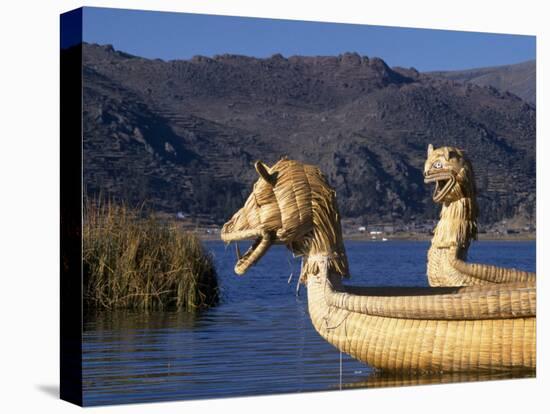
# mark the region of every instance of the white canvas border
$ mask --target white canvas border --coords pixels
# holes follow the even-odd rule
[[[60,13],[84,5],[76,1],[36,2],[23,1],[3,4],[0,29],[2,44],[2,121],[0,128],[2,145],[0,166],[2,189],[0,207],[1,233],[2,319],[2,405],[5,412],[68,412],[78,409],[53,397],[58,382],[59,224],[59,137],[58,46]],[[368,24],[537,35],[537,169],[538,227],[537,256],[539,283],[538,342],[539,346],[537,379],[322,393],[120,406],[89,409],[123,413],[200,411],[205,412],[301,411],[340,412],[355,410],[394,412],[399,410],[446,413],[462,412],[503,412],[544,411],[544,389],[548,389],[547,331],[544,327],[549,302],[541,299],[549,295],[545,272],[549,270],[548,261],[542,253],[548,248],[548,221],[543,211],[548,210],[547,181],[548,169],[544,165],[548,153],[548,123],[542,115],[548,112],[548,83],[543,76],[548,59],[548,31],[543,2],[526,0],[519,2],[463,0],[459,2],[426,1],[358,2],[343,0],[337,2],[284,0],[267,2],[238,0],[216,1],[125,0],[97,1],[85,1],[86,6],[130,8]]]

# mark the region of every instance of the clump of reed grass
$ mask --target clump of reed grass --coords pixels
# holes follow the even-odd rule
[[[184,232],[145,213],[143,209],[131,208],[124,204],[86,200],[83,221],[84,302],[86,307],[157,309],[174,308],[195,311],[217,304],[219,297],[217,277],[211,256],[204,249],[199,239],[193,234]]]

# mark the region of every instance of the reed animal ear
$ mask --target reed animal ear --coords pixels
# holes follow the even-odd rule
[[[269,184],[273,186],[275,185],[275,181],[276,177],[268,172],[268,167],[263,162],[259,160],[255,162],[255,168],[259,175]]]
[[[430,156],[434,149],[433,145],[431,144],[428,145],[427,155]]]
[[[444,147],[443,150],[444,155],[445,159],[446,160],[448,161],[450,157],[449,147],[448,149],[448,147]]]
[[[452,158],[460,158],[462,154],[461,154],[460,150],[456,149],[451,149],[453,150],[449,150],[448,155],[449,159]]]

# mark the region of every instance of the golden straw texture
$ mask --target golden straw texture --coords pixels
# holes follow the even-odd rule
[[[313,325],[320,335],[337,348],[359,360],[380,369],[390,371],[441,372],[520,370],[534,370],[536,365],[536,320],[534,316],[514,317],[485,314],[486,319],[473,319],[447,318],[417,318],[418,314],[412,311],[415,317],[385,316],[394,314],[394,309],[384,307],[371,313],[369,309],[337,303],[332,296],[338,294],[333,286],[340,278],[328,275],[326,262],[321,259],[318,263],[320,270],[318,275],[308,277],[308,308]],[[412,299],[417,307],[422,308],[425,298],[421,296]],[[483,307],[470,298],[465,298],[462,304],[465,310],[471,303]],[[400,302],[406,298],[385,296],[389,303]],[[361,301],[364,297],[351,295],[350,301]],[[491,308],[489,299],[486,310]]]
[[[465,262],[471,241],[477,238],[477,198],[473,168],[462,150],[452,147],[443,147],[435,149],[430,145],[428,149],[428,154],[424,169],[425,181],[436,185],[433,198],[435,202],[442,204],[440,219],[435,229],[428,255],[427,275],[431,286],[456,286],[479,285],[489,283],[501,283],[535,281],[535,274],[516,269],[499,267],[481,264],[472,264]]]
[[[236,272],[242,274],[262,256],[272,243],[284,243],[296,255],[302,256],[301,281],[307,281],[309,313],[314,327],[324,339],[342,351],[376,368],[391,371],[414,372],[468,372],[522,370],[534,370],[536,357],[536,288],[534,281],[528,282],[462,287],[422,288],[384,288],[344,286],[341,279],[349,273],[335,193],[317,167],[284,159],[270,168],[259,162],[255,165],[260,177],[245,204],[222,228],[222,239],[229,242],[251,238],[256,241],[243,257],[238,253]],[[446,186],[450,194],[454,191],[450,186]]]
[[[256,162],[256,168],[261,178],[254,185],[253,191],[243,206],[223,227],[221,233],[222,240],[229,242],[252,238],[257,241],[249,253],[240,258],[235,269],[238,274],[242,274],[262,256],[272,243],[280,243],[288,245],[295,255],[300,256],[308,254],[313,251],[334,252],[334,258],[331,262],[331,267],[342,275],[348,275],[348,265],[344,250],[335,192],[327,183],[326,179],[317,167],[286,159],[282,159],[270,168],[260,162]],[[308,269],[304,269],[302,275],[308,274]],[[270,241],[262,243],[265,239]]]

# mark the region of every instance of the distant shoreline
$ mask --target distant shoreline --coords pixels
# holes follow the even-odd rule
[[[384,241],[382,238],[389,240],[407,240],[428,241],[432,239],[432,234],[410,233],[394,233],[396,234],[378,235],[374,240],[370,234],[352,234],[344,235],[344,240]],[[478,234],[478,240],[489,241],[531,241],[536,240],[536,233],[528,233],[501,234],[489,233],[484,233]]]
[[[427,234],[403,233],[395,233],[397,234],[383,236],[385,240],[381,237],[377,236],[374,240],[370,234],[354,234],[344,235],[344,240],[349,241],[367,241],[371,242],[400,241],[431,241],[432,236]],[[536,241],[536,233],[523,233],[500,235],[483,233],[478,235],[478,241]],[[205,234],[196,234],[202,241],[221,241],[221,240],[219,235]]]

